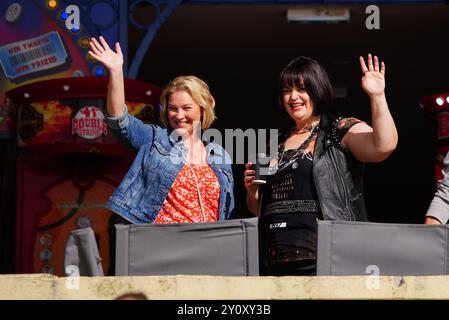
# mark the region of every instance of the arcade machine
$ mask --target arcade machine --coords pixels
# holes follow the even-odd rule
[[[60,276],[64,275],[63,264],[65,244],[70,231],[89,226],[94,230],[105,274],[111,274],[110,247],[116,245],[110,241],[108,230],[112,212],[105,208],[105,203],[127,171],[134,157],[132,150],[121,144],[109,131],[105,123],[107,83],[108,79],[99,77],[82,77],[49,80],[37,82],[8,91],[6,97],[9,108],[16,110],[18,147],[17,166],[17,216],[16,239],[16,273],[50,273]],[[159,111],[157,105],[161,89],[150,84],[133,80],[126,80],[125,87],[129,113],[148,123],[157,122]]]
[[[16,202],[17,209],[16,218],[13,210],[0,212],[16,222],[16,273],[46,272],[62,275],[63,249],[67,232],[85,226],[93,226],[107,275],[109,262],[107,224],[111,213],[104,208],[104,203],[124,174],[132,158],[130,151],[124,148],[110,135],[104,121],[107,70],[98,62],[88,55],[90,37],[102,35],[110,44],[120,40],[125,48],[128,21],[125,1],[114,0],[89,1],[85,0],[1,0],[0,6],[0,138],[3,145],[14,145],[18,141]],[[155,107],[160,90],[149,84],[130,80],[126,82],[129,111],[147,122],[153,122],[158,116]],[[13,241],[12,232],[7,236],[8,244]],[[4,174],[16,168],[2,168]],[[2,226],[0,232],[4,232],[8,226]]]
[[[4,104],[5,92],[30,83],[50,79],[89,76],[105,76],[107,72],[100,63],[89,57],[88,53],[90,37],[102,34],[110,44],[118,41],[119,27],[118,17],[119,7],[119,0],[86,1],[54,0],[1,0],[0,5],[0,138],[15,138],[16,119],[14,111],[7,108]]]
[[[449,137],[449,92],[445,93],[435,94],[430,96],[422,97],[419,102],[420,107],[426,111],[433,114],[436,119],[437,127],[437,140],[435,152],[435,182],[443,178],[442,172],[443,166],[443,161],[444,157],[449,151],[449,146],[447,142]]]

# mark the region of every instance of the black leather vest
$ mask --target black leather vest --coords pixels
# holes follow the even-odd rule
[[[337,118],[327,114],[321,114],[320,131],[318,135],[313,158],[313,175],[323,217],[326,220],[367,221],[367,215],[364,202],[363,189],[363,180],[364,164],[358,160],[348,151],[341,145],[336,135]]]

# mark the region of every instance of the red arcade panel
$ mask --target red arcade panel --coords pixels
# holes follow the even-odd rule
[[[36,272],[63,275],[64,249],[70,231],[89,226],[94,230],[105,274],[110,274],[110,252],[111,246],[109,235],[114,226],[110,220],[112,212],[104,207],[106,202],[127,171],[134,157],[132,150],[122,145],[107,128],[105,120],[106,114],[106,95],[108,79],[95,77],[84,77],[49,80],[28,85],[7,92],[7,101],[11,108],[15,108],[18,116],[17,133],[19,152],[17,159],[17,222],[16,271],[20,273]],[[158,105],[160,88],[140,81],[126,80],[125,87],[129,112],[147,123],[157,122],[159,112]]]
[[[447,93],[435,94],[431,96],[422,97],[419,103],[421,107],[428,112],[433,113],[436,119],[437,123],[437,146],[435,152],[435,177],[437,181],[443,178],[442,174],[443,164],[443,159],[446,154],[449,150],[449,92]]]

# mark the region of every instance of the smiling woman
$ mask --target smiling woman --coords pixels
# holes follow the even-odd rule
[[[194,124],[200,123],[201,119],[201,110],[199,106],[186,91],[180,90],[172,93],[169,98],[167,117],[169,122],[170,126],[175,129],[181,128],[184,129],[191,135],[193,134]]]
[[[397,132],[384,95],[385,81],[385,65],[379,62],[377,56],[368,55],[368,68],[361,56],[360,63],[363,74],[362,87],[371,99],[373,128],[355,118],[334,117],[326,112],[333,100],[332,86],[324,69],[314,60],[304,57],[300,57],[290,62],[281,73],[279,81],[280,107],[288,120],[278,148],[277,157],[269,163],[275,173],[267,178],[267,183],[261,191],[254,181],[254,171],[250,169],[251,163],[247,163],[244,180],[247,191],[247,206],[253,214],[261,216],[263,258],[267,275],[315,275],[316,257],[317,219],[332,220],[367,220],[367,214],[364,206],[362,173],[365,162],[381,162],[395,149],[397,142]]]
[[[146,125],[136,118],[128,114],[125,99],[123,68],[123,57],[119,43],[115,43],[115,53],[102,37],[98,40],[91,38],[89,54],[107,67],[110,73],[107,104],[108,117],[106,118],[109,128],[136,151],[137,155],[131,167],[121,183],[110,198],[107,207],[132,223],[169,223],[208,222],[229,219],[233,213],[234,205],[232,170],[225,151],[221,146],[201,139],[203,130],[209,128],[215,119],[215,101],[206,83],[195,76],[180,76],[171,81],[164,89],[161,96],[162,108],[160,120],[164,126]]]
[[[197,121],[200,121],[202,131],[209,128],[216,118],[214,111],[215,105],[215,101],[213,97],[210,93],[208,85],[205,82],[198,78],[193,76],[179,76],[170,82],[170,84],[165,87],[164,91],[161,95],[161,100],[163,107],[161,116],[161,120],[164,125],[174,127],[173,125],[176,121],[176,116],[175,112],[181,108],[190,108],[188,109],[190,116],[199,111],[200,113],[200,117],[195,116]],[[167,104],[169,108],[164,108]],[[173,123],[169,122],[174,119]]]

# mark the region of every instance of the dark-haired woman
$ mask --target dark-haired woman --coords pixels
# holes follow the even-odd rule
[[[261,216],[263,240],[263,259],[267,275],[316,275],[316,253],[317,219],[332,220],[367,221],[367,216],[364,204],[362,175],[365,162],[380,162],[386,159],[396,147],[398,141],[396,128],[388,107],[385,95],[385,64],[369,53],[367,63],[360,56],[360,63],[363,75],[362,80],[362,88],[370,97],[372,116],[372,127],[356,118],[335,117],[326,112],[333,100],[332,86],[326,73],[320,64],[310,58],[300,57],[290,62],[281,73],[279,80],[280,99],[281,107],[291,120],[290,129],[280,137],[277,158],[270,163],[273,174],[268,177],[266,185],[261,190],[254,182],[254,171],[250,169],[251,163],[247,163],[244,180],[247,191],[247,206],[253,214]]]

